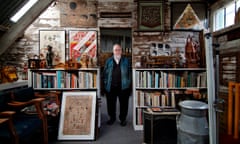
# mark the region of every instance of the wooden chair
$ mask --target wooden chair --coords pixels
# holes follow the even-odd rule
[[[10,115],[7,112],[3,111],[1,114],[8,118],[9,118],[9,125],[12,125],[13,128],[11,133],[9,133],[9,128],[5,127],[7,126],[2,126],[0,129],[0,139],[4,139],[9,143],[12,136],[15,141],[12,143],[24,143],[24,144],[33,142],[28,141],[33,135],[33,134],[38,132],[40,129],[42,133],[41,137],[42,136],[43,137],[42,142],[43,144],[47,144],[48,142],[48,128],[46,116],[43,109],[42,104],[44,100],[44,98],[37,98],[35,97],[33,88],[29,87],[27,88],[21,88],[13,91],[11,94],[7,93],[0,95],[0,98],[4,100],[0,101],[2,102],[1,106],[5,106],[2,110],[7,110],[5,109],[11,110],[15,112]],[[33,113],[29,113],[29,111],[25,111],[26,107],[32,107],[32,109],[36,111]]]
[[[44,98],[45,100],[43,104],[45,112],[46,115],[55,117],[59,115],[60,107],[61,103],[60,105],[60,100],[61,92],[57,91],[46,91],[48,92],[44,91],[46,92],[35,92],[35,96],[39,98]]]
[[[13,125],[13,114],[15,114],[15,112],[11,111],[5,111],[0,113],[0,117],[4,117],[2,118],[0,118],[0,124],[1,128],[5,127],[5,129],[7,129],[9,133],[5,133],[9,135],[10,138],[11,136],[11,142],[14,144],[19,144],[19,141],[18,136],[15,129]]]
[[[57,105],[60,105],[60,98],[61,92],[57,91],[50,91],[42,93],[38,92],[35,92],[35,96],[39,98],[52,99],[54,99],[55,100]]]

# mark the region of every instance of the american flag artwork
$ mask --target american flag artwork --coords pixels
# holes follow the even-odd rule
[[[97,32],[95,31],[69,31],[69,45],[70,55],[70,59],[73,59],[77,61],[80,61],[81,57],[82,54],[85,53],[91,58],[96,58],[97,54]]]

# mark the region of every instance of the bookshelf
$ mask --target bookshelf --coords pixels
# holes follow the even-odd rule
[[[36,90],[87,90],[96,90],[99,85],[99,69],[97,68],[83,68],[79,69],[31,69],[31,77],[30,82],[31,80],[31,86]]]
[[[133,68],[133,108],[134,106],[133,115],[133,122],[135,130],[143,130],[143,111],[148,108],[156,108],[165,109],[169,111],[178,109],[178,102],[184,99],[196,99],[204,101],[208,100],[207,99],[207,81],[206,77],[207,77],[205,68]]]
[[[59,68],[57,69],[30,69],[29,72],[28,79],[29,77],[28,85],[33,87],[35,91],[88,91],[96,91],[97,101],[101,99],[100,94],[100,68],[90,68],[70,69]],[[100,108],[97,108],[98,110],[97,114],[98,118],[98,126],[99,128],[101,124],[100,119]]]

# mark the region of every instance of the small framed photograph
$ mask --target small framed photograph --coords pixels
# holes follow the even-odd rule
[[[46,55],[49,49],[48,48],[49,46],[53,48],[52,49],[51,51],[53,52],[52,64],[53,66],[57,65],[61,63],[64,64],[65,62],[65,38],[66,40],[65,34],[65,30],[39,30],[39,56],[41,60],[46,60]]]
[[[138,4],[138,27],[139,31],[163,31],[164,29],[164,13],[163,15],[164,9],[164,2],[163,0],[157,1],[149,1],[145,0],[147,1],[139,1]]]
[[[58,139],[61,140],[94,140],[95,138],[95,120],[96,114],[95,116],[96,110],[96,92],[90,91],[85,91],[83,92],[63,92],[62,101],[61,111],[60,116],[60,122],[58,135]]]
[[[29,59],[28,62],[28,68],[33,69],[40,68],[40,60],[38,59]]]

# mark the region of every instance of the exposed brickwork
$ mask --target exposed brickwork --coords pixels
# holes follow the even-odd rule
[[[33,58],[34,55],[38,55],[39,51],[39,30],[47,29],[54,30],[66,30],[66,34],[68,30],[76,30],[93,29],[99,31],[100,28],[132,28],[132,56],[133,68],[140,60],[141,56],[149,54],[149,50],[151,43],[162,43],[169,44],[174,51],[177,47],[183,50],[185,45],[186,37],[189,35],[194,35],[194,38],[198,39],[198,32],[189,32],[171,31],[170,18],[170,3],[165,0],[164,11],[164,28],[165,32],[138,32],[138,23],[137,19],[138,15],[137,10],[138,9],[137,2],[121,1],[123,2],[109,1],[99,1],[88,3],[89,4],[94,4],[97,8],[97,27],[86,28],[86,26],[80,27],[81,26],[61,27],[61,17],[60,6],[63,6],[65,3],[65,7],[69,7],[69,3],[64,0],[61,1],[59,1],[57,5],[53,7],[51,6],[32,23],[25,32],[22,38],[17,41],[2,55],[0,59],[2,63],[7,64],[13,64],[17,66],[19,71],[21,71],[23,65],[29,58]],[[127,13],[131,13],[130,17],[108,18],[100,18],[100,12],[119,13],[123,12]],[[66,35],[66,55],[68,50],[68,35]],[[100,34],[98,31],[98,46],[100,46]],[[70,19],[66,19],[67,22]],[[86,2],[85,0],[81,2]]]

